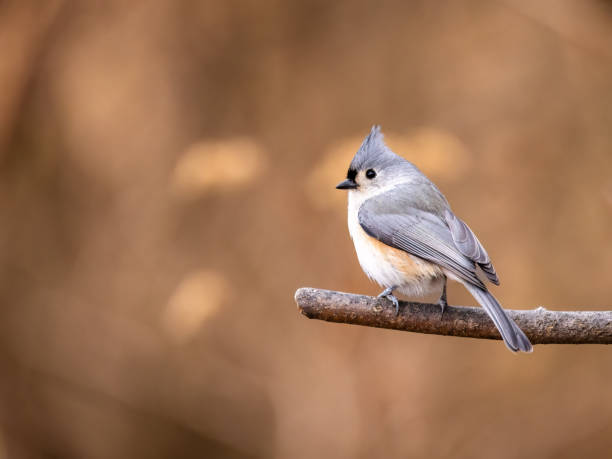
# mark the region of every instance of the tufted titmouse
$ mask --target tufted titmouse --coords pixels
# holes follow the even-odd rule
[[[348,190],[348,226],[360,264],[365,273],[385,289],[379,296],[389,299],[398,311],[399,305],[394,290],[410,296],[422,296],[441,289],[439,303],[443,312],[446,305],[446,280],[450,278],[463,284],[490,316],[510,351],[532,352],[532,346],[527,337],[507,314],[477,275],[477,268],[481,269],[490,282],[499,285],[498,277],[487,253],[475,235],[465,223],[453,214],[445,197],[433,183],[410,162],[392,152],[385,144],[379,126],[374,126],[350,163],[346,179],[335,188]]]

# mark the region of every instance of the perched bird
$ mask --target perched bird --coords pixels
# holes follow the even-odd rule
[[[443,312],[447,304],[446,293],[447,278],[462,283],[489,315],[500,333],[507,347],[512,351],[532,352],[532,346],[525,334],[507,314],[477,275],[479,268],[490,282],[499,285],[499,280],[488,254],[470,228],[452,212],[444,195],[415,165],[394,153],[386,146],[379,126],[374,126],[351,161],[346,179],[335,188],[348,190],[348,226],[360,264],[366,275],[384,288],[379,297],[385,297],[393,303],[398,314],[400,304],[393,294],[395,290],[409,296],[422,296],[441,290],[439,302]]]

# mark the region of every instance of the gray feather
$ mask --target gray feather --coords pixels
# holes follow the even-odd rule
[[[383,170],[392,170],[402,174],[411,170],[417,170],[414,165],[391,151],[386,145],[384,141],[384,137],[380,130],[380,126],[373,126],[370,133],[366,137],[350,163],[349,170],[358,171],[373,168],[378,171]]]
[[[459,251],[479,265],[486,275],[489,280],[494,284],[499,285],[499,280],[491,261],[486,251],[476,236],[466,224],[452,213],[449,208],[444,211],[444,217],[449,228],[454,242]]]
[[[491,293],[487,291],[472,285],[464,284],[468,290],[485,310],[492,320],[499,331],[507,347],[514,352],[520,351],[525,352],[532,352],[533,348],[529,340],[524,333],[508,315]]]
[[[362,144],[352,160],[350,167],[355,170],[360,170],[370,166],[366,164],[376,164],[380,167],[385,167],[394,162],[399,162],[402,158],[390,151],[384,142],[384,137],[380,130],[380,126],[374,125],[371,130],[362,143]]]

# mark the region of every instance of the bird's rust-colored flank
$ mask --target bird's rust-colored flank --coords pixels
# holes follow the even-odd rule
[[[374,247],[374,250],[378,250],[383,258],[397,270],[401,272],[406,278],[434,278],[440,275],[442,271],[438,266],[424,261],[416,260],[415,257],[402,250],[389,246],[366,234],[366,236]]]

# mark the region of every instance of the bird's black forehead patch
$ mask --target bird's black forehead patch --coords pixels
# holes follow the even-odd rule
[[[347,179],[352,180],[350,181],[355,181],[356,175],[357,175],[357,171],[355,169],[351,168],[349,168],[347,174]]]

